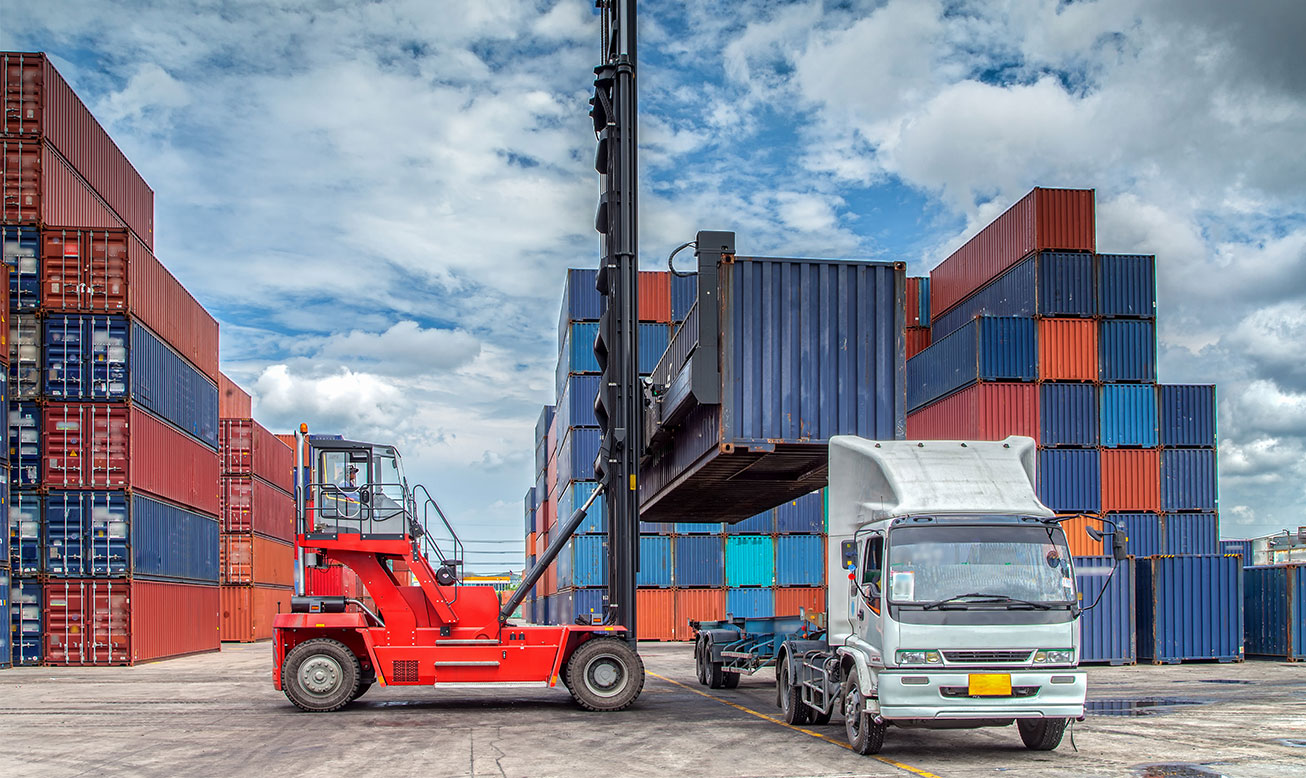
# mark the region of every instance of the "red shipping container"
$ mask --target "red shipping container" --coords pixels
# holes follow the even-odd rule
[[[1160,465],[1160,449],[1135,450],[1121,449],[1102,449],[1101,454],[1101,464],[1102,512],[1161,512]]]
[[[305,572],[305,591],[307,595],[322,596],[342,596],[348,598],[358,598],[362,592],[358,576],[349,568],[339,565],[332,565],[327,567],[306,567]]]
[[[980,383],[969,387],[908,415],[906,422],[906,437],[910,440],[1001,440],[1010,435],[1023,435],[1039,440],[1039,403],[1038,386],[1034,384]]]
[[[296,536],[294,499],[266,482],[252,476],[222,476],[220,509],[223,531],[235,533],[253,533],[292,542]]]
[[[931,329],[928,327],[920,327],[910,326],[906,328],[906,358],[910,359],[918,354],[931,344]]]
[[[1068,381],[1096,381],[1098,376],[1098,322],[1088,319],[1068,319],[1046,318],[1038,321],[1038,350],[1039,354],[1038,377],[1043,380]]]
[[[250,395],[223,373],[219,373],[218,381],[219,393],[219,417],[223,419],[231,418],[236,419],[243,419],[252,418],[252,399]],[[287,444],[293,451],[294,445],[293,436],[289,436],[291,441]],[[277,435],[278,440],[282,440],[286,436]]]
[[[250,586],[221,586],[221,607],[220,640],[232,642],[252,642],[270,639],[273,635],[273,621],[277,613],[290,613],[290,600],[293,594],[293,589],[278,587]]]
[[[77,173],[148,246],[153,246],[154,193],[44,54],[8,52],[2,54],[4,85],[0,91],[3,101],[3,133],[9,136],[30,136],[47,138]],[[59,220],[48,223],[106,226],[88,222]]]
[[[919,277],[906,277],[906,325],[909,329],[921,327],[920,306],[920,290],[921,282],[927,279]]]
[[[1095,252],[1094,190],[1080,190],[1035,188],[935,268],[930,275],[931,317],[938,317],[1033,252],[1046,250]]]
[[[1089,514],[1081,517],[1062,521],[1060,524],[1067,537],[1068,545],[1072,555],[1076,557],[1087,556],[1103,556],[1103,541],[1093,539],[1086,531],[1089,526],[1100,532],[1105,531],[1104,523],[1099,519]]]
[[[674,589],[638,589],[636,593],[636,605],[637,635],[640,640],[655,641],[671,641],[675,639],[675,612]]]
[[[284,444],[259,423],[250,419],[236,419],[222,418],[220,422],[219,440],[222,471],[224,475],[255,475],[287,493],[294,493],[294,450]]]
[[[117,579],[82,580],[70,579],[45,584],[45,663],[53,665],[127,665],[163,658],[219,650],[220,594],[218,586]]]
[[[293,544],[246,533],[222,533],[220,547],[220,565],[223,584],[254,584],[280,586],[293,586],[294,576],[295,549]]]
[[[674,636],[676,640],[687,641],[694,639],[694,634],[689,625],[690,620],[698,621],[717,620],[724,619],[726,612],[726,593],[724,589],[695,589],[681,588],[675,590],[675,613]]]
[[[296,448],[296,443],[294,434],[275,434],[274,437],[288,447],[291,452],[291,461],[293,461]],[[304,449],[302,467],[310,467],[310,451],[306,442]]]
[[[637,313],[639,321],[663,323],[670,323],[672,317],[670,273],[660,271],[640,271],[638,281],[639,286]]]
[[[39,140],[2,139],[0,146],[0,220],[7,223],[44,224],[72,224],[93,228],[124,228],[124,224],[51,145]]]
[[[139,407],[113,403],[53,403],[46,406],[42,415],[44,455],[43,486],[50,488],[130,488],[158,496],[182,506],[216,517],[220,512],[218,458],[216,452]]]
[[[816,614],[824,614],[826,609],[826,592],[824,587],[784,587],[775,589],[776,611],[777,616],[798,616],[800,608],[805,609],[806,616],[810,619]]]

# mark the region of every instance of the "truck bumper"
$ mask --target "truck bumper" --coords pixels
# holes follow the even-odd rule
[[[987,719],[1036,718],[1077,718],[1083,716],[1086,693],[1086,674],[1076,669],[1040,671],[1010,671],[1013,696],[969,696],[969,673],[962,671],[910,671],[888,670],[877,673],[880,713],[884,719]]]

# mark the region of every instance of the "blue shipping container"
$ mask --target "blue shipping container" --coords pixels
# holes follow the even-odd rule
[[[640,532],[649,534],[668,535],[673,534],[674,524],[665,522],[648,522],[640,521]]]
[[[592,623],[595,618],[601,620],[606,613],[605,606],[606,588],[595,588],[593,589],[576,589],[558,593],[552,596],[552,602],[549,606],[549,623],[560,624],[573,624],[583,617],[586,623]]]
[[[731,588],[727,590],[726,605],[727,614],[734,617],[747,618],[754,618],[771,617],[775,615],[775,591],[773,587],[768,586],[761,588]]]
[[[558,450],[557,459],[557,481],[561,484],[573,481],[589,479],[594,476],[594,464],[599,452],[601,433],[597,428],[571,428],[566,431]]]
[[[1216,429],[1216,394],[1214,385],[1161,385],[1159,389],[1160,417],[1160,445],[1167,447],[1215,447],[1217,438]]]
[[[1230,556],[1208,555],[1204,556],[1159,556],[1136,561],[1138,657],[1156,664],[1208,659],[1236,661],[1243,657],[1243,571],[1239,558]]]
[[[1161,488],[1162,510],[1166,512],[1187,511],[1215,512],[1218,500],[1215,451],[1200,449],[1164,449],[1161,453]]]
[[[39,405],[33,402],[8,402],[9,458],[11,467],[10,482],[16,488],[29,487],[36,488],[40,483],[42,451],[41,410]]]
[[[824,502],[823,492],[817,491],[783,503],[775,508],[776,524],[776,532],[782,534],[818,534],[825,531]]]
[[[707,536],[678,536],[673,539],[675,575],[674,583],[678,587],[720,587],[725,585],[724,546],[722,535],[709,535]]]
[[[524,503],[525,533],[528,535],[536,530],[534,500],[534,486],[528,488],[525,494]],[[527,549],[528,554],[531,549]]]
[[[10,315],[10,337],[9,348],[10,354],[9,377],[10,400],[31,399],[41,396],[43,389],[42,377],[44,366],[42,355],[43,332],[38,318],[32,313],[15,313]]]
[[[574,427],[596,427],[597,423],[593,406],[598,393],[601,379],[601,375],[569,375],[563,383],[558,399],[556,414],[558,430],[562,430]]]
[[[11,613],[10,599],[12,595],[11,588],[11,574],[7,568],[0,568],[0,613]],[[12,628],[0,630],[0,669],[9,668],[12,664]]]
[[[1164,515],[1164,554],[1181,555],[1208,555],[1222,553],[1219,547],[1217,516],[1213,513],[1172,513]]]
[[[671,329],[669,325],[662,323],[640,323],[638,327],[638,352],[639,374],[644,375],[651,374],[655,369],[663,354],[667,349]]]
[[[606,535],[575,535],[565,544],[556,561],[558,588],[604,586],[607,582],[607,558]]]
[[[10,544],[11,540],[10,525],[10,487],[8,478],[2,478],[0,482],[0,567],[8,567],[10,556]]]
[[[773,586],[775,582],[775,558],[776,548],[774,538],[768,535],[740,535],[727,537],[725,541],[725,563],[726,585],[731,586]]]
[[[17,576],[35,576],[43,572],[43,562],[45,554],[42,536],[43,521],[42,512],[44,500],[41,495],[32,492],[12,491],[10,497],[9,521],[10,549],[9,561],[11,570]]]
[[[1154,385],[1115,384],[1101,386],[1100,393],[1101,446],[1109,448],[1122,447],[1154,447],[1158,446],[1157,419],[1157,397]]]
[[[1040,501],[1056,512],[1079,512],[1096,513],[1100,511],[1101,501],[1101,478],[1100,457],[1097,450],[1053,449],[1038,451],[1038,489]]]
[[[62,575],[68,577],[103,577],[127,575],[132,572],[131,546],[138,542],[148,544],[151,539],[146,537],[137,540],[133,535],[127,494],[123,491],[80,491],[56,490],[50,492],[45,501],[46,535],[60,529],[71,535],[80,523],[85,544],[82,549],[82,572],[74,572],[76,566],[70,561],[64,565]],[[211,540],[212,545],[201,553],[212,555],[214,575],[211,580],[217,581],[218,539],[215,531]],[[64,545],[63,553],[72,557],[77,551],[70,536]],[[50,558],[46,566],[54,563]]]
[[[131,329],[131,395],[135,402],[214,449],[218,447],[218,392],[215,384],[146,328],[135,322]]]
[[[1243,572],[1245,582],[1244,597],[1244,624],[1247,655],[1272,657],[1295,661],[1306,659],[1306,566],[1299,564],[1246,567]]]
[[[696,534],[707,534],[720,535],[723,531],[723,523],[669,522],[675,534],[685,535]]]
[[[14,666],[31,666],[40,664],[43,654],[44,611],[43,602],[43,588],[40,581],[13,577],[10,581],[10,588],[8,593],[12,660]]]
[[[824,537],[820,535],[783,535],[775,538],[775,581],[777,586],[819,586],[825,583],[825,562]]]
[[[745,521],[724,525],[724,531],[728,534],[773,534],[775,530],[775,510],[769,510],[751,517]]]
[[[1156,294],[1155,257],[1151,255],[1122,255],[1104,254],[1097,257],[1098,269],[1098,303],[1101,315],[1108,317],[1154,317],[1156,312]]]
[[[565,328],[569,323],[579,321],[595,321],[599,319],[602,311],[603,300],[596,287],[598,269],[585,269],[571,268],[566,271],[559,322],[559,340],[563,340]]]
[[[673,584],[672,545],[670,536],[642,535],[639,542],[639,567],[635,584],[640,587],[670,588]]]
[[[593,349],[598,330],[598,323],[575,322],[570,324],[565,328],[560,346],[560,353],[558,371],[558,387],[567,374],[597,373],[601,372]]]
[[[683,322],[691,306],[696,302],[697,290],[697,274],[684,276],[672,275],[670,280],[671,290],[672,318],[673,322]]]
[[[124,400],[131,389],[128,379],[129,355],[129,320],[123,316],[61,315],[51,314],[44,321],[44,391],[48,398],[64,401],[106,400]]]
[[[535,428],[535,439],[537,443],[543,443],[546,439],[547,433],[553,418],[556,408],[552,405],[543,405],[542,409]]]
[[[1252,554],[1253,544],[1251,540],[1220,539],[1219,544],[1219,553],[1227,555],[1234,554],[1241,556],[1245,567],[1253,564]]]
[[[1103,321],[1099,329],[1099,379],[1108,383],[1123,382],[1155,383],[1156,379],[1156,335],[1154,322],[1150,320],[1115,319]]]
[[[977,316],[1009,316],[1086,317],[1096,314],[1093,255],[1084,253],[1044,252],[1021,262],[933,321],[932,328],[935,339],[941,338],[955,331]]]
[[[559,524],[565,523],[576,509],[584,505],[597,487],[597,482],[585,481],[574,481],[560,487],[557,502],[557,520]],[[582,534],[607,532],[605,499],[599,498],[592,503],[576,532]]]
[[[64,578],[77,578],[90,576],[90,562],[88,556],[90,546],[90,521],[81,492],[60,491],[53,493],[46,499],[44,533],[44,567],[47,575]],[[117,545],[122,564],[118,572],[126,574],[126,524]]]
[[[913,411],[979,381],[1034,381],[1037,377],[1037,356],[1036,321],[1031,318],[999,317],[980,317],[962,326],[956,331],[932,344],[907,362],[907,408]]]
[[[8,270],[10,294],[10,312],[28,312],[37,310],[40,305],[40,237],[39,230],[29,227],[0,226],[0,253]]]
[[[219,521],[203,515],[137,494],[132,497],[131,532],[134,575],[139,578],[162,579],[192,582],[219,582]],[[97,520],[93,512],[91,521]]]
[[[1080,663],[1133,664],[1136,660],[1134,567],[1127,561],[1117,565],[1112,557],[1076,557],[1073,562],[1076,576],[1076,586],[1082,598],[1081,603],[1086,609],[1096,601],[1097,606],[1083,612],[1081,619]]]
[[[1040,443],[1045,446],[1096,447],[1099,440],[1099,407],[1097,397],[1097,388],[1091,384],[1046,382],[1040,386]]]
[[[1138,558],[1167,553],[1165,543],[1162,518],[1156,513],[1114,513],[1107,516],[1122,526],[1127,538],[1126,552]]]

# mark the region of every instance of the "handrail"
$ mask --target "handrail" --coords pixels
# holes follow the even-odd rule
[[[425,497],[422,515],[422,538],[423,548],[434,554],[444,566],[450,561],[450,557],[445,556],[429,529],[431,509],[434,509],[435,515],[440,519],[452,542],[452,559],[458,568],[465,567],[465,549],[462,542],[438,503],[423,484],[417,484],[411,489],[415,503],[419,489]],[[458,587],[454,587],[453,599],[449,603],[456,602],[459,594]],[[463,578],[462,569],[455,569],[455,576],[459,581]]]

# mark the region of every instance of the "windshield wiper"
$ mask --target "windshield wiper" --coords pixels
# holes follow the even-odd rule
[[[973,600],[976,604],[1005,604],[1009,606],[1013,605],[1041,610],[1048,610],[1053,607],[1048,604],[1019,599],[1003,595],[974,592],[974,593],[961,594],[929,603],[923,606],[924,610],[940,608],[948,604],[955,603],[963,599],[980,598]]]

